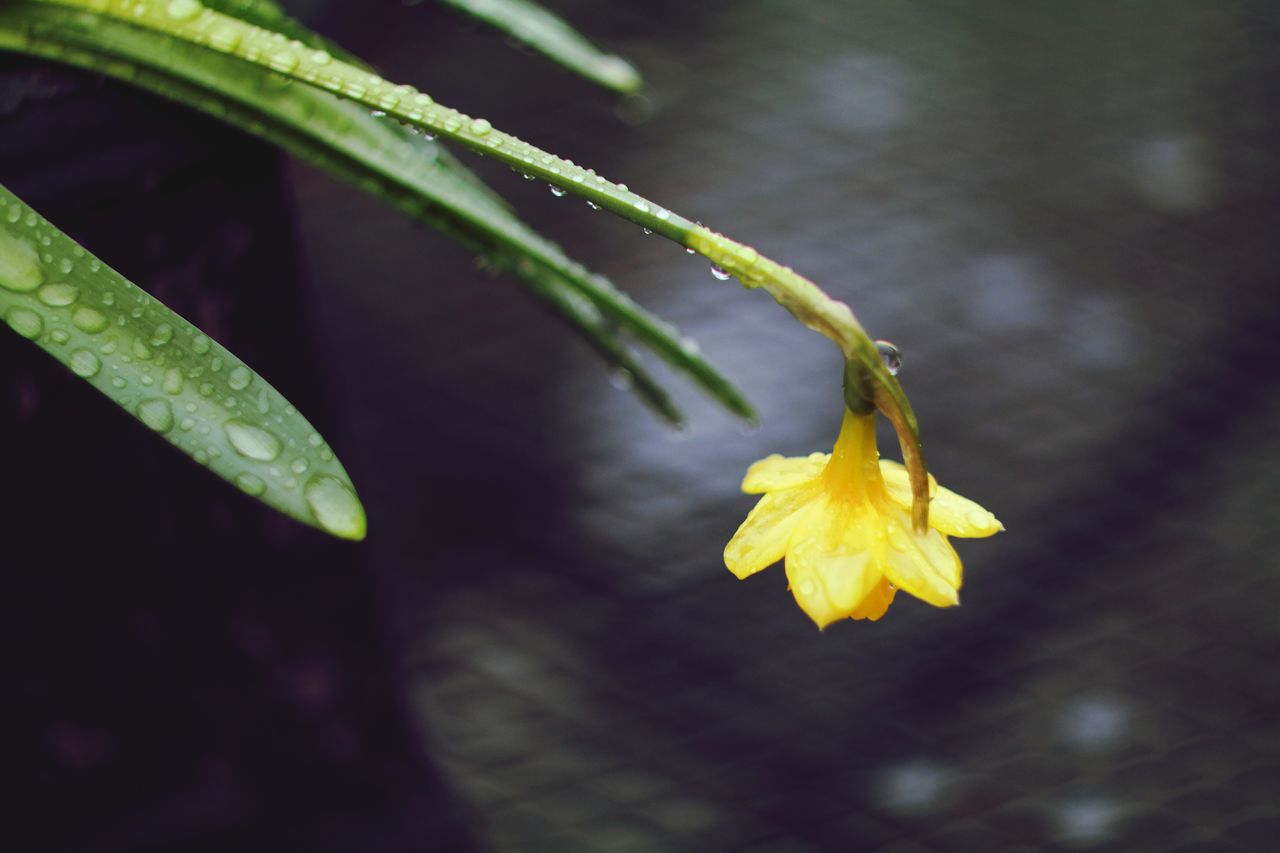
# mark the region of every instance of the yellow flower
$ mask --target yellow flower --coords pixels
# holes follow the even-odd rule
[[[997,519],[981,506],[930,481],[929,529],[923,534],[913,532],[911,512],[912,494],[906,468],[897,462],[879,459],[875,434],[875,414],[857,415],[847,410],[832,454],[814,453],[807,457],[785,458],[776,454],[752,464],[741,486],[746,493],[765,493],[725,548],[725,565],[741,580],[784,558],[789,586],[799,605],[820,628],[842,618],[879,620],[899,588],[935,606],[957,605],[962,565],[947,536],[986,537],[1004,529]]]

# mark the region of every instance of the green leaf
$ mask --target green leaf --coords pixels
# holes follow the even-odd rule
[[[70,17],[98,27],[112,17],[140,30],[167,34],[194,46],[204,47],[339,95],[466,146],[554,184],[723,263],[738,265],[738,255],[760,261],[763,279],[749,286],[799,278],[789,270],[688,220],[586,170],[495,129],[488,122],[436,104],[430,97],[407,85],[395,85],[370,72],[343,62],[326,52],[309,50],[281,36],[206,8],[193,0],[171,0],[167,3],[132,0],[47,0],[37,3],[10,3],[24,10],[11,25],[10,43],[34,53],[36,41],[26,35],[33,11],[63,6],[89,12]],[[590,273],[517,221],[491,217],[489,210],[469,208],[466,200],[442,194],[436,199],[440,206],[479,225],[495,241],[524,255],[516,269],[545,267],[593,301],[600,311],[742,418],[755,419],[750,403],[675,328],[645,311],[601,276]],[[184,49],[150,57],[151,62],[164,62],[177,74],[190,68],[192,51]],[[47,38],[60,38],[57,28]],[[815,285],[800,281],[818,293]]]
[[[345,178],[486,255],[494,265],[521,278],[586,338],[593,349],[634,380],[631,388],[658,413],[677,423],[680,418],[669,398],[617,338],[613,326],[625,328],[678,369],[687,373],[736,414],[750,419],[754,415],[742,395],[672,327],[649,314],[619,292],[604,278],[590,273],[515,218],[502,201],[444,151],[393,121],[376,119],[359,106],[312,87],[294,85],[276,75],[273,82],[235,58],[211,51],[179,49],[165,35],[98,16],[30,2],[0,9],[0,45],[108,73],[209,112],[271,140],[337,176]],[[567,310],[575,290],[591,300],[604,318]]]
[[[366,535],[366,516],[349,477],[322,438],[285,398],[237,358],[152,297],[116,273],[0,186],[0,313],[11,330],[33,342],[170,443],[251,496],[296,519],[338,537],[359,540]]]
[[[569,69],[603,86],[625,94],[638,91],[643,84],[640,74],[630,63],[618,56],[602,52],[561,18],[529,0],[439,0],[444,4],[505,32],[509,35]]]

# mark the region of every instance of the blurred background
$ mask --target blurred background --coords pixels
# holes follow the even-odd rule
[[[752,460],[829,449],[840,421],[839,355],[763,296],[714,279],[701,258],[491,163],[464,156],[543,231],[693,337],[758,405],[763,426],[751,432],[680,385],[691,429],[664,428],[516,284],[490,277],[462,250],[345,186],[200,118],[92,77],[7,58],[0,71],[22,82],[0,101],[0,180],[253,363],[324,430],[358,484],[371,518],[369,541],[350,547],[270,515],[173,453],[22,341],[0,340],[4,605],[8,649],[4,832],[17,850],[616,851],[1267,851],[1280,849],[1280,575],[1273,527],[1280,501],[1280,304],[1275,245],[1280,228],[1280,10],[1271,2],[850,2],[846,0],[608,3],[562,0],[547,4],[643,70],[646,98],[621,101],[433,5],[310,1],[285,5],[395,78],[601,173],[794,267],[851,304],[872,336],[894,340],[939,481],[995,511],[1009,531],[991,540],[956,542],[967,569],[962,607],[941,612],[901,595],[881,623],[839,623],[820,634],[792,601],[780,566],[739,583],[722,567],[721,549],[754,502],[737,487]],[[80,436],[84,421],[110,429],[106,459]],[[125,115],[145,130],[113,142]]]

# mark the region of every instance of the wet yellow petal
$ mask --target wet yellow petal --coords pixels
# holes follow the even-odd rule
[[[799,512],[818,494],[819,488],[816,484],[811,486],[801,486],[766,494],[751,511],[725,548],[724,559],[727,567],[740,579],[747,577],[782,559],[792,532],[799,518]]]
[[[834,500],[821,495],[806,509],[804,517],[793,530],[786,557],[786,568],[792,591],[801,607],[821,627],[847,616],[869,596],[883,577],[879,553],[883,548],[877,533],[881,518],[868,504]]]
[[[797,560],[794,556],[789,554],[785,566],[790,589],[800,607],[815,623],[820,629],[847,616],[848,612],[836,606],[829,597],[813,566],[803,560]]]
[[[910,515],[905,511],[897,511],[887,527],[889,544],[885,577],[897,587],[935,606],[950,606],[958,603],[958,590],[961,579],[961,563],[954,549],[942,534],[931,528],[924,536],[912,533]]]
[[[990,536],[1005,529],[994,515],[978,504],[938,484],[930,474],[931,498],[929,513],[930,526],[949,536],[980,538]],[[911,509],[912,496],[907,469],[899,463],[889,460],[880,460],[881,472],[887,493],[896,504],[905,509]]]
[[[784,457],[778,454],[774,454],[751,465],[746,474],[741,489],[747,493],[761,493],[794,487],[817,477],[826,465],[830,454],[814,453],[806,457]]]
[[[882,579],[873,589],[871,593],[850,614],[850,618],[857,620],[866,619],[873,621],[877,621],[884,615],[896,594],[895,588],[887,581]]]

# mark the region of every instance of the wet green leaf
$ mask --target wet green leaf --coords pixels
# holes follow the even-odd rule
[[[282,395],[241,361],[188,322],[97,259],[0,186],[0,315],[14,332],[33,342],[161,437],[244,492],[298,520],[339,537],[358,540],[366,536],[365,514],[350,479],[321,436]],[[110,448],[94,448],[83,452],[112,452]]]

